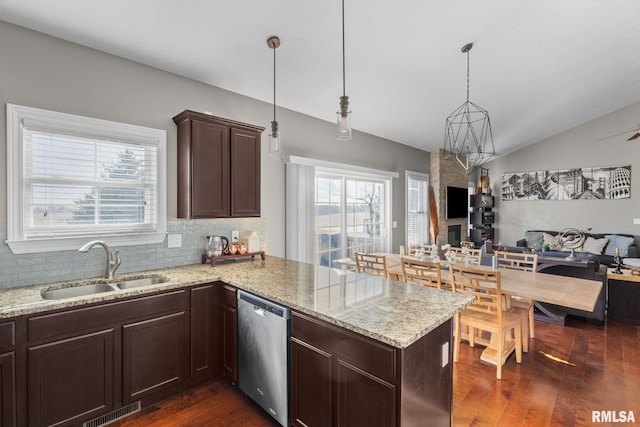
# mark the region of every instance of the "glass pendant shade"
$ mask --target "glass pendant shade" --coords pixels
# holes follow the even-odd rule
[[[338,140],[350,140],[352,136],[351,129],[351,117],[349,111],[346,116],[343,116],[341,112],[337,112],[338,132]]]
[[[272,126],[272,130],[269,136],[269,154],[281,154],[281,135],[278,129],[278,125],[277,121],[270,122]]]
[[[350,140],[352,136],[351,125],[351,113],[348,109],[348,96],[340,96],[340,111],[337,112],[338,136],[338,140]]]

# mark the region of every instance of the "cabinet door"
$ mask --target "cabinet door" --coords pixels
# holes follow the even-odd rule
[[[332,425],[332,368],[333,360],[332,355],[295,338],[291,338],[291,424],[298,426],[319,427]]]
[[[222,304],[221,308],[222,320],[222,344],[223,348],[222,355],[223,373],[233,382],[237,384],[238,380],[237,363],[237,329],[238,325],[237,318],[237,308]]]
[[[0,356],[0,427],[16,426],[16,413],[15,366],[15,352],[9,352],[1,355]]]
[[[213,377],[215,368],[214,361],[214,337],[215,289],[213,284],[203,286],[191,289],[190,343],[190,378]]]
[[[123,399],[125,404],[131,403],[158,391],[178,385],[184,381],[185,361],[185,312],[181,312],[123,326]]]
[[[396,391],[395,386],[371,374],[340,360],[338,364],[338,404],[339,426],[346,426],[360,425],[367,426],[395,426],[396,408]]]
[[[261,153],[260,146],[261,138],[259,133],[232,128],[231,135],[231,216],[240,217],[245,217],[260,216],[260,193]]]
[[[70,424],[85,421],[112,410],[114,391],[113,385],[114,371],[113,347],[114,331],[111,329],[28,348],[28,418],[30,426],[46,426],[62,424]]]
[[[191,203],[191,217],[196,218],[226,217],[230,216],[230,204],[229,129],[221,125],[193,120],[191,131],[191,153],[190,157],[191,165],[190,189]]]

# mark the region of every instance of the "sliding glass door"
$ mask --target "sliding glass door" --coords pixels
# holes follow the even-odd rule
[[[316,186],[315,215],[317,265],[333,266],[333,260],[349,257],[353,259],[355,252],[384,252],[389,250],[389,228],[388,200],[390,180],[347,175],[326,171],[316,170],[315,181]]]

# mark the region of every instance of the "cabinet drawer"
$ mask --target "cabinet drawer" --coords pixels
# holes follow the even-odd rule
[[[15,322],[11,321],[12,322],[8,322],[0,324],[0,350],[3,350],[7,348],[11,347],[15,345]]]
[[[69,334],[75,334],[130,320],[156,316],[186,310],[186,290],[177,291],[95,306],[82,308],[76,308],[66,311],[32,317],[27,320],[27,327],[28,341],[36,341]]]
[[[338,356],[342,360],[346,361],[359,368],[375,375],[390,382],[395,383],[396,374],[395,370],[396,362],[396,353],[395,348],[368,338],[331,324],[312,318],[300,313],[292,312],[292,336],[317,348]]]
[[[230,307],[237,308],[237,289],[230,285],[223,283],[221,290],[222,296],[221,300],[223,305],[226,305]]]

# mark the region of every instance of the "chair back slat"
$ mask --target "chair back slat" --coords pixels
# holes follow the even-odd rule
[[[452,265],[453,288],[454,292],[464,293],[474,297],[473,303],[467,309],[474,311],[491,314],[496,316],[499,324],[502,316],[502,309],[503,305],[501,289],[500,272],[468,268]]]
[[[406,258],[402,258],[401,260],[403,276],[403,281],[442,289],[441,274],[441,268],[440,263],[436,262],[416,260]]]
[[[423,243],[413,243],[408,245],[408,254],[415,256],[417,252],[422,251],[426,257],[432,257],[438,255],[437,246],[429,244]]]
[[[498,268],[513,269],[533,272],[537,271],[538,261],[538,254],[498,251],[494,251],[498,264]]]
[[[355,252],[357,272],[372,275],[374,276],[387,277],[386,258],[384,255],[367,254]]]
[[[464,262],[466,254],[463,252],[464,250],[468,251],[470,258],[470,265],[481,265],[481,259],[482,253],[481,249],[466,249],[458,247],[451,247],[450,250],[454,252],[456,255],[455,263]]]

